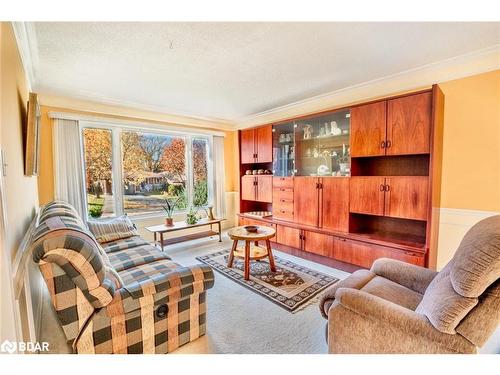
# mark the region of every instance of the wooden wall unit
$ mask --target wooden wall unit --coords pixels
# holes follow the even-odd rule
[[[423,266],[434,268],[438,230],[437,210],[439,206],[442,135],[443,96],[438,87],[361,104],[342,110],[350,116],[350,131],[340,135],[349,142],[351,152],[350,177],[293,175],[293,153],[283,152],[283,148],[295,146],[295,158],[307,159],[302,154],[309,148],[303,138],[296,141],[306,123],[314,123],[314,114],[288,120],[279,126],[289,133],[299,124],[293,140],[275,133],[274,141],[281,144],[268,143],[273,134],[272,125],[240,132],[241,166],[241,223],[249,223],[243,212],[267,208],[273,212],[273,217],[252,220],[252,224],[274,225],[277,231],[276,242],[281,246],[300,250],[367,268],[379,257],[388,257]],[[275,171],[286,171],[286,175],[274,176],[269,184],[261,183],[262,193],[249,182],[254,176],[244,176],[245,160],[255,163],[259,160],[258,153],[268,163],[267,149],[281,158]],[[316,116],[320,121],[329,116],[327,111]],[[319,137],[319,149],[329,145]],[[259,202],[259,197],[266,197]]]

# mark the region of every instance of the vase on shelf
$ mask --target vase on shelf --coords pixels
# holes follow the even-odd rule
[[[169,227],[174,225],[173,222],[173,218],[169,217],[168,216],[165,220],[165,225]]]
[[[349,167],[349,163],[339,163],[340,171],[341,175],[346,175],[348,172]]]
[[[213,208],[214,207],[210,206],[208,207],[207,208],[207,219],[210,221],[214,220],[215,218],[213,214]]]

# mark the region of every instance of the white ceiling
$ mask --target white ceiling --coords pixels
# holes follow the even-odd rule
[[[34,23],[35,51],[31,51],[35,74],[33,86],[38,92],[126,105],[163,112],[235,122],[252,115],[314,96],[341,89],[489,47],[500,43],[500,23],[60,23]]]

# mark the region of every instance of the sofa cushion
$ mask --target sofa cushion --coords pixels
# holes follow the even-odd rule
[[[453,266],[451,269],[451,281],[456,292],[465,297],[478,297],[494,282],[500,277],[500,215],[484,219],[472,227],[463,238],[453,258]]]
[[[93,220],[89,220],[87,224],[89,228],[94,235],[98,242],[103,243],[131,237],[138,236],[137,230],[126,214],[119,217],[109,219]]]
[[[453,287],[450,274],[453,261],[451,261],[433,280],[429,285],[425,293],[421,302],[418,306],[415,311],[426,316],[434,327],[438,330],[444,333],[452,334],[456,333],[455,329],[462,320],[474,307],[478,303],[478,299],[465,297],[457,293]]]
[[[109,258],[111,264],[115,269],[117,271],[122,271],[132,267],[134,267],[164,259],[170,259],[165,253],[160,251],[149,244],[144,244],[139,246],[135,246],[124,250],[112,252],[107,255]]]
[[[105,243],[101,244],[105,252],[108,254],[115,252],[133,248],[139,246],[149,245],[149,243],[139,236],[134,236],[127,238],[123,239],[119,239]]]
[[[327,289],[321,296],[319,304],[321,315],[326,319],[328,319],[328,311],[333,303],[335,298],[336,291],[340,288],[351,288],[360,289],[374,277],[376,276],[373,272],[366,270],[357,270],[350,275],[346,278],[342,280],[337,282],[332,286]]]
[[[124,283],[124,285],[131,284],[136,282],[140,282],[154,278],[156,276],[170,272],[181,266],[171,260],[163,259],[153,262],[147,263],[134,267],[129,268],[118,272]]]
[[[360,289],[363,291],[399,305],[414,311],[421,301],[423,296],[421,294],[403,286],[385,278],[377,276],[373,278],[365,285]]]

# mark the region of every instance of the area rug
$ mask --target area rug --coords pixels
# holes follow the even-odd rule
[[[244,280],[244,264],[243,260],[235,257],[232,268],[227,268],[227,263],[229,255],[229,250],[223,250],[205,256],[197,257],[196,259],[211,266],[215,270],[256,293],[260,294],[288,311],[293,313],[304,307],[314,301],[315,297],[322,291],[339,280],[339,279],[313,270],[276,256],[275,257],[276,273],[271,272],[269,266],[267,259],[256,261],[251,260],[250,267],[250,280]]]

